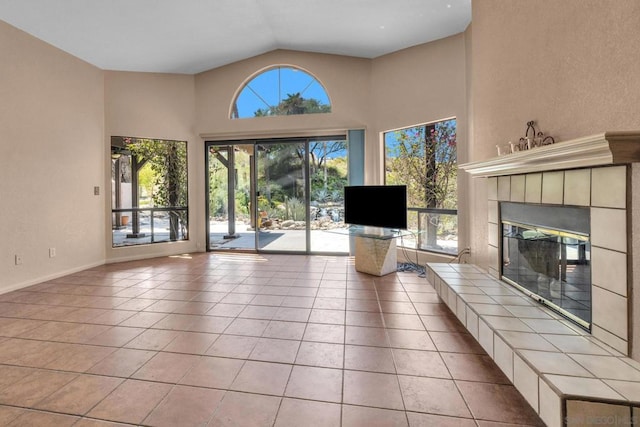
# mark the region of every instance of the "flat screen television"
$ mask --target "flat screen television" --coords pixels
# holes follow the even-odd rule
[[[407,229],[407,194],[405,185],[372,185],[370,186],[345,186],[344,191],[345,215],[345,223],[353,225],[358,225],[380,227],[395,229]]]

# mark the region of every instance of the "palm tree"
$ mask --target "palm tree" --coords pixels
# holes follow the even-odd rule
[[[280,114],[286,115],[305,114],[305,109],[303,104],[304,100],[299,92],[294,94],[287,94],[287,98],[282,101],[277,108],[280,110]]]

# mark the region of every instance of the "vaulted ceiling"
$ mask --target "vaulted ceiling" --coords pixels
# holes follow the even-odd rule
[[[465,31],[471,19],[471,0],[0,0],[0,19],[102,69],[113,70],[194,74],[277,49],[284,49],[372,58]]]

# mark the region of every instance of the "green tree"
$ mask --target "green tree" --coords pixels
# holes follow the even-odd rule
[[[399,130],[392,133],[391,141],[385,144],[386,154],[386,176],[387,184],[400,184],[407,185],[408,206],[422,208],[455,209],[457,205],[457,171],[456,132],[455,119],[428,125]],[[437,229],[440,224],[440,216],[436,214],[427,214],[427,247],[437,247]]]
[[[287,115],[309,114],[316,113],[324,113],[332,111],[330,105],[324,104],[318,100],[311,98],[306,99],[299,93],[287,94],[287,98],[281,101],[278,105],[256,110],[254,114],[257,117]]]
[[[136,160],[139,169],[148,164],[155,178],[152,199],[155,207],[166,207],[171,208],[188,206],[187,163],[187,142],[165,140],[134,138],[125,138],[125,144]],[[186,211],[169,210],[169,218],[170,240],[178,240],[181,230],[186,233],[187,215]]]

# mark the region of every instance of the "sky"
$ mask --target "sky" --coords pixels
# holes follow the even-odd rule
[[[258,75],[248,83],[238,96],[237,103],[239,117],[254,117],[255,110],[276,106],[290,94],[294,94],[300,92],[302,97],[306,99],[310,98],[314,98],[325,104],[330,104],[329,99],[322,85],[312,76],[301,70],[290,68],[279,67],[269,70]]]

